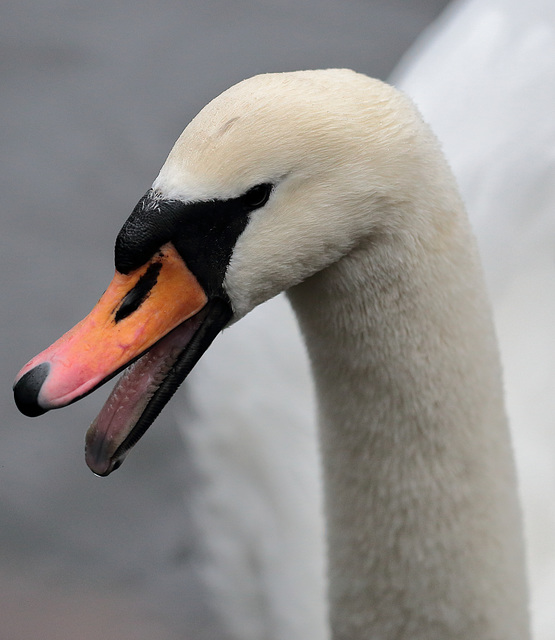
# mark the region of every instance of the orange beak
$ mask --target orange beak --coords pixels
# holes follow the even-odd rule
[[[90,314],[47,349],[28,362],[18,374],[15,387],[18,406],[26,415],[38,415],[50,409],[62,407],[86,395],[130,363],[173,329],[200,311],[207,304],[207,296],[172,244],[168,243],[144,266],[126,275],[117,272],[108,288]],[[36,398],[27,398],[25,393],[17,394],[17,389],[26,377],[44,378],[38,389],[35,381]],[[41,375],[36,376],[37,366]]]
[[[204,352],[231,317],[231,307],[227,301],[217,297],[210,300],[173,245],[167,242],[144,266],[126,275],[117,272],[108,288],[90,314],[50,347],[34,358],[20,371],[14,385],[14,395],[17,406],[25,415],[36,416],[54,408],[62,407],[81,398],[136,360],[120,379],[102,410],[89,429],[86,440],[86,462],[97,475],[107,475],[121,464],[127,453],[151,424]]]

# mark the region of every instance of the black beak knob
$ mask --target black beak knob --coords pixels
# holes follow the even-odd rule
[[[29,417],[36,417],[46,413],[47,409],[42,408],[38,401],[38,396],[41,388],[49,373],[51,363],[45,362],[38,365],[23,375],[14,385],[13,389],[15,402],[20,412]]]

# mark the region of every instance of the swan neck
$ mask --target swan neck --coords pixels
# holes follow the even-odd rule
[[[316,385],[323,466],[329,564],[329,590],[332,638],[338,640],[410,638],[416,640],[490,639],[521,640],[528,637],[523,554],[513,461],[503,406],[497,350],[481,274],[471,236],[462,213],[455,213],[449,232],[427,239],[400,233],[370,237],[341,260],[289,291],[306,341]]]

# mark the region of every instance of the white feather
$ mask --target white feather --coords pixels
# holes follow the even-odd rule
[[[336,113],[347,105],[344,122],[349,123],[346,131],[344,125],[335,128],[335,122],[324,123],[324,127],[316,131],[326,130],[324,143],[319,135],[303,138],[303,153],[299,156],[298,147],[291,141],[312,126],[308,119],[304,121],[304,109],[292,109],[287,97],[279,103],[285,112],[281,115],[289,130],[286,136],[281,128],[278,135],[263,124],[269,109],[271,126],[276,124],[275,113],[272,114],[273,97],[266,97],[253,107],[250,100],[244,100],[245,95],[251,96],[244,88],[234,88],[217,100],[185,131],[154,186],[164,194],[174,193],[179,180],[185,181],[184,193],[211,193],[213,197],[235,195],[263,178],[264,180],[282,180],[282,185],[268,205],[270,215],[254,217],[238,244],[225,281],[239,317],[281,289],[294,284],[339,259],[371,231],[406,234],[403,252],[397,255],[398,247],[393,244],[381,254],[381,262],[374,255],[372,269],[376,275],[388,279],[388,273],[411,273],[415,283],[429,269],[419,260],[437,260],[434,253],[439,250],[440,254],[449,246],[449,256],[458,255],[458,245],[451,246],[451,231],[446,236],[439,226],[431,235],[426,230],[431,220],[441,220],[441,211],[458,211],[458,205],[449,174],[440,161],[434,141],[426,133],[418,119],[400,96],[373,85],[380,108],[363,130],[357,121],[361,111],[364,119],[369,116],[366,107],[360,107],[366,102],[361,92],[356,111],[349,111],[349,101],[340,107],[334,105]],[[303,445],[312,440],[312,433],[300,432],[296,442],[288,436],[274,439],[280,427],[272,427],[274,442],[278,442],[277,452],[267,448],[270,439],[265,435],[262,438],[251,427],[243,428],[249,421],[240,420],[237,425],[225,411],[215,411],[218,427],[208,436],[202,436],[202,429],[193,429],[192,442],[199,448],[198,464],[207,472],[208,481],[202,487],[208,490],[203,496],[200,521],[207,527],[206,548],[212,553],[212,560],[237,561],[235,571],[228,573],[209,561],[205,570],[212,586],[221,598],[222,609],[232,621],[231,625],[238,637],[306,637],[307,627],[303,627],[303,616],[296,613],[294,603],[302,602],[307,593],[313,597],[312,615],[304,617],[304,623],[308,620],[310,637],[325,637],[324,606],[322,603],[322,560],[309,563],[302,553],[311,546],[301,534],[292,551],[286,543],[292,529],[284,529],[276,536],[277,525],[268,527],[264,534],[264,523],[275,523],[274,517],[287,503],[288,515],[284,521],[289,525],[300,515],[302,504],[295,500],[295,489],[286,489],[280,495],[280,472],[268,472],[269,467],[290,457],[288,445]],[[520,639],[525,634],[521,609],[517,603],[522,594],[516,577],[502,570],[497,578],[490,576],[489,563],[495,565],[495,555],[483,556],[476,541],[468,542],[467,553],[472,548],[484,562],[471,565],[476,574],[472,597],[464,604],[445,612],[442,625],[452,629],[441,637],[468,637],[469,629],[456,632],[456,620],[461,614],[473,620],[473,608],[493,607],[488,616],[500,637],[508,638],[512,634]],[[508,487],[502,479],[508,473],[510,477],[510,466],[505,471],[505,445],[501,444],[502,431],[492,431],[488,439],[475,442],[474,461],[481,469],[484,453],[488,452],[488,463],[492,466],[495,458],[499,465],[497,477],[489,473],[481,477],[481,470],[473,481],[478,491],[471,490],[474,498],[470,502],[465,497],[458,518],[467,508],[469,513],[481,510],[480,504],[492,489],[498,496],[490,504],[486,520],[491,519],[492,526],[498,513],[507,526],[503,534],[515,561],[512,568],[518,568],[518,525],[513,521],[514,515],[502,515]],[[397,609],[395,606],[388,613],[387,605],[382,613],[374,594],[368,602],[358,602],[358,616],[371,621],[376,629],[397,628],[399,624],[413,630],[411,637],[432,638],[431,622],[437,615],[437,601],[451,602],[451,608],[457,599],[449,599],[458,592],[462,596],[461,585],[455,586],[449,574],[455,568],[442,564],[441,572],[434,575],[440,590],[436,592],[433,603],[422,599],[426,593],[414,592],[404,604],[411,609],[420,601],[420,622],[408,612],[406,621],[392,620],[391,613]],[[455,271],[445,271],[447,264],[435,265],[439,270],[436,292],[441,299],[442,286],[461,287],[470,308],[475,304],[481,307],[470,263],[465,263],[463,276],[473,282],[470,289]],[[243,513],[233,511],[234,492],[222,491],[210,478],[221,471],[222,461],[230,472],[228,486],[235,486],[244,499],[246,521],[255,524],[254,530],[245,525]],[[315,480],[308,494],[315,508],[309,518],[314,518],[315,526],[310,528],[318,544],[314,556],[321,553],[321,521],[319,520],[319,488]],[[417,527],[408,532],[407,545],[402,552],[409,564],[406,567],[414,565],[419,547]],[[316,569],[309,574],[309,581],[295,584],[292,572],[280,571],[280,558],[283,558],[283,567],[299,567],[300,562]],[[315,325],[321,334],[326,332],[325,319],[314,317],[312,311],[302,312],[303,304],[295,295],[309,335]],[[360,629],[361,621],[349,617],[335,606],[336,629]],[[383,530],[381,536],[374,531],[370,536],[372,543],[369,549],[363,539],[361,550],[374,556],[388,535]],[[338,83],[346,82],[345,91],[359,91],[359,78],[344,72],[335,72]],[[327,405],[327,398],[333,396],[335,388],[327,378],[321,385],[325,392],[320,400],[332,413],[341,403]],[[495,611],[498,594],[512,591],[515,599],[509,598],[511,604],[509,611]],[[308,455],[308,475],[316,478],[314,445],[309,443],[304,455]],[[240,118],[240,114],[255,112],[257,131],[256,146],[249,135],[249,117]],[[453,313],[430,297],[427,309],[433,316]],[[412,238],[436,247],[431,254],[422,253],[416,245],[406,253]],[[351,158],[364,157],[364,149],[372,148],[372,159],[367,171]],[[378,500],[382,514],[394,512],[395,500]],[[226,536],[219,533],[227,528],[245,537],[237,544],[237,535],[230,545]],[[481,330],[480,319],[474,331],[470,315],[463,326],[477,337]],[[343,396],[351,411],[361,415],[347,389]],[[337,590],[337,579],[344,569],[333,566],[332,594]],[[427,460],[445,480],[441,459]],[[263,77],[249,81],[251,89],[258,89],[267,81]],[[312,354],[316,362],[327,357],[318,346]],[[480,526],[481,545],[487,545],[488,531]],[[344,444],[337,440],[330,450],[328,440],[327,457]],[[357,563],[346,563],[352,577],[357,573]],[[333,502],[341,513],[341,489]],[[485,361],[480,355],[481,367],[487,369],[486,362],[494,362],[490,353]],[[328,112],[320,107],[315,112],[326,121]],[[245,545],[246,529],[257,532]],[[363,356],[350,350],[351,364]],[[245,461],[247,447],[254,449],[254,457]],[[466,307],[458,308],[459,323],[466,314]],[[379,592],[381,575],[374,577],[374,588]],[[391,555],[386,573],[398,562]],[[309,159],[310,171],[303,173],[302,163]],[[382,342],[373,345],[378,353],[388,343]],[[457,358],[462,363],[466,358],[463,346]],[[466,232],[460,227],[460,240],[466,242]],[[397,316],[388,313],[384,317],[395,323]],[[397,367],[395,379],[402,380],[402,370]],[[410,516],[402,527],[415,526]],[[459,564],[457,575],[470,569]],[[334,286],[340,286],[345,274],[334,281]],[[246,434],[237,445],[237,431]],[[298,261],[288,261],[284,256],[298,256]],[[260,462],[260,455],[267,455],[268,464]],[[395,494],[395,481],[386,492]],[[448,272],[451,285],[441,280]],[[308,211],[307,219],[294,216]],[[351,215],[343,217],[338,212],[348,210]],[[452,406],[454,416],[463,408]],[[270,81],[266,87],[271,92],[275,88]],[[328,308],[336,305],[333,299],[328,300]],[[368,210],[373,211],[370,221],[365,215]],[[500,530],[492,536],[500,542]],[[337,163],[335,157],[339,156],[347,161]],[[322,77],[314,73],[316,85]],[[259,582],[252,583],[252,576],[257,575]],[[222,422],[232,423],[227,431]],[[268,578],[266,570],[277,572]],[[379,271],[387,263],[390,270]],[[286,622],[281,628],[279,621],[282,617]],[[368,182],[376,187],[367,191]],[[326,297],[326,289],[320,292],[322,298]],[[279,585],[277,591],[272,591],[274,583]],[[343,553],[351,554],[352,550],[345,548]],[[297,459],[302,468],[302,454]],[[377,307],[374,320],[380,317]],[[202,150],[200,154],[195,153],[196,147]],[[231,583],[235,577],[235,592]],[[458,441],[461,451],[466,448]],[[211,453],[220,449],[219,456]],[[349,510],[347,519],[354,517]],[[422,503],[428,510],[430,503]],[[338,264],[349,264],[344,259]],[[497,585],[492,589],[489,581]],[[253,484],[258,490],[252,491]],[[447,622],[450,615],[455,617]]]
[[[412,96],[442,141],[445,152],[459,182],[480,246],[494,311],[504,370],[507,405],[514,440],[524,511],[531,593],[532,620],[535,640],[552,640],[555,636],[555,510],[553,506],[555,491],[555,368],[554,350],[555,302],[555,128],[553,116],[555,105],[555,5],[549,0],[534,0],[524,3],[513,0],[472,0],[456,3],[407,56],[394,81]]]

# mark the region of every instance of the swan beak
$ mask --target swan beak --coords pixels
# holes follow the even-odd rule
[[[214,301],[209,302],[206,294],[173,245],[168,242],[145,265],[127,274],[117,272],[108,288],[89,315],[51,346],[27,363],[19,373],[14,384],[14,397],[19,410],[27,416],[38,416],[51,409],[65,406],[83,397],[147,352],[134,366],[135,374],[125,376],[126,384],[119,383],[87,434],[87,463],[96,474],[105,475],[118,466],[127,452],[146,430],[206,348],[227,322],[230,314]],[[183,357],[192,345],[197,353]],[[141,420],[145,412],[149,414],[146,419]]]

